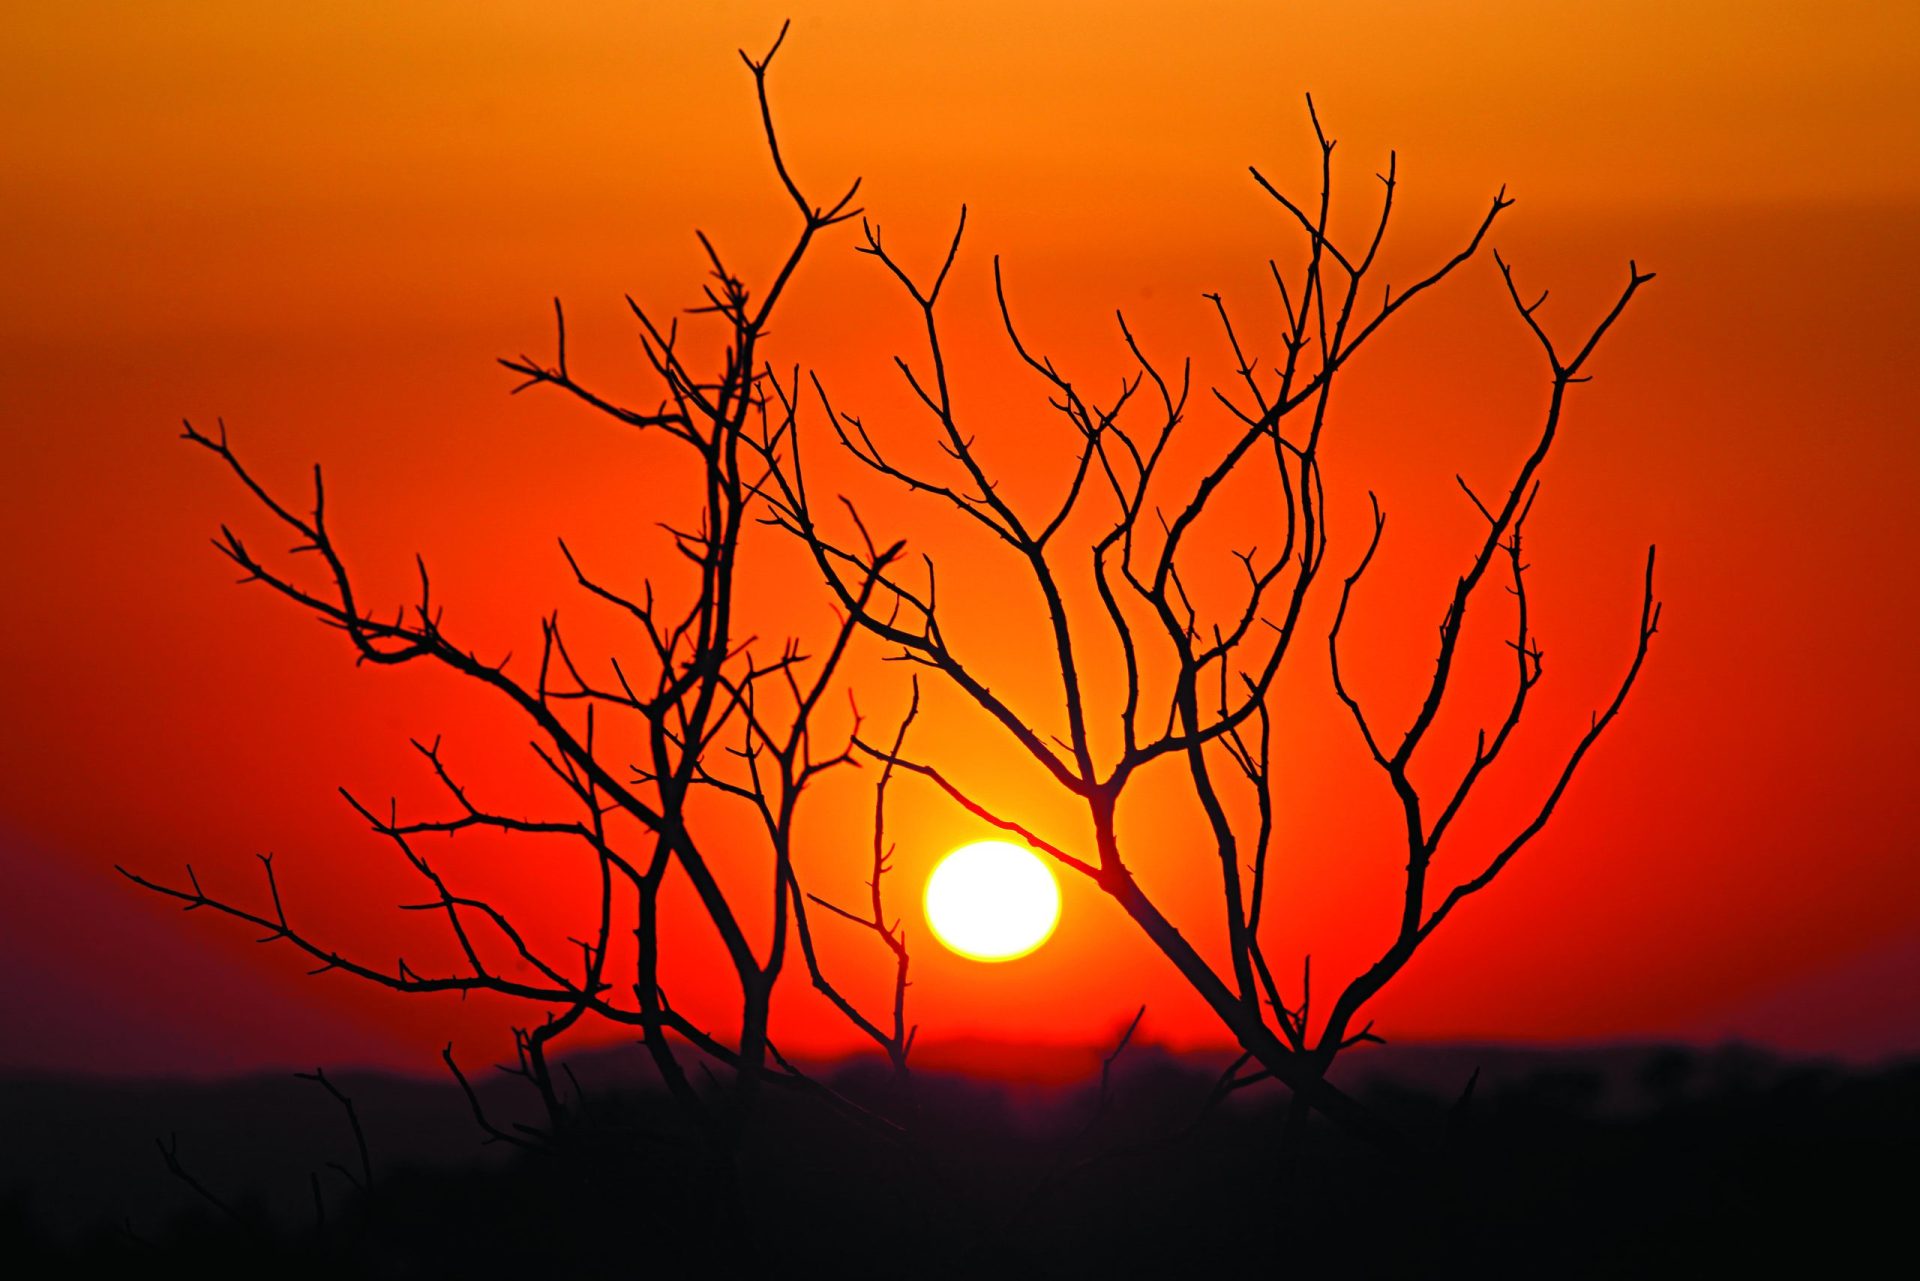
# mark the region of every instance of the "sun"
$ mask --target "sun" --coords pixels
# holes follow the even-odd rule
[[[1060,916],[1060,891],[1050,868],[1031,851],[1006,842],[990,840],[972,843],[950,853],[938,863],[928,879],[924,899],[926,916],[933,933],[945,947],[970,959],[989,962],[1009,961],[1031,953],[1049,939]]]

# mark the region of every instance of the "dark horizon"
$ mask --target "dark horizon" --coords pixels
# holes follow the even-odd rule
[[[1486,1275],[1582,1275],[1631,1264],[1648,1277],[1687,1271],[1696,1257],[1766,1259],[1770,1265],[1869,1257],[1887,1233],[1902,1185],[1868,1174],[1912,1143],[1920,1060],[1875,1071],[1844,1071],[1733,1049],[1698,1054],[1657,1047],[1530,1050],[1419,1046],[1355,1057],[1349,1087],[1405,1126],[1447,1137],[1448,1158],[1387,1230],[1374,1229],[1362,1275],[1463,1275],[1434,1262],[1436,1249]],[[257,1072],[235,1080],[166,1083],[0,1076],[0,1240],[29,1261],[94,1261],[275,1259],[299,1275],[343,1275],[370,1266],[437,1272],[458,1256],[482,1271],[499,1268],[565,1223],[560,1250],[575,1261],[617,1259],[626,1235],[572,1209],[539,1209],[563,1169],[547,1157],[481,1142],[473,1106],[500,1128],[541,1118],[526,1084],[488,1070],[469,1099],[454,1082],[340,1069],[326,1077],[355,1108],[353,1127],[314,1080]],[[1285,1093],[1273,1086],[1207,1102],[1218,1065],[1131,1044],[1110,1068],[1056,1084],[1016,1083],[931,1071],[916,1076],[918,1145],[967,1185],[977,1205],[908,1211],[883,1234],[925,1254],[915,1274],[948,1275],[938,1252],[955,1247],[1001,1259],[1005,1276],[1027,1276],[1036,1243],[1060,1234],[1089,1266],[1134,1276],[1204,1223],[1215,1261],[1262,1258],[1261,1239],[1225,1217],[1272,1174],[1258,1158],[1258,1137],[1278,1125]],[[1296,1229],[1297,1251],[1338,1259],[1358,1204],[1396,1202],[1400,1179],[1330,1129],[1313,1130],[1314,1214]],[[677,1115],[666,1092],[641,1086],[644,1057],[633,1051],[574,1056],[581,1096],[618,1124],[659,1125]],[[849,1203],[821,1204],[749,1247],[797,1262],[831,1258]],[[857,1130],[803,1128],[811,1160],[850,1164],[839,1178],[852,1187],[885,1149],[858,1156]],[[1089,1197],[1135,1196],[1141,1178],[1174,1180],[1131,1212],[1131,1245],[1082,1231],[1101,1219]],[[886,1063],[875,1059],[818,1078],[855,1099],[886,1096]],[[620,1219],[671,1240],[722,1207],[695,1197],[678,1228],[639,1200]],[[655,1179],[696,1177],[691,1149],[664,1148],[646,1159]],[[1024,1223],[1028,1196],[1044,1197],[1052,1229]],[[1798,1208],[1759,1236],[1744,1232],[1753,1216]],[[373,1192],[359,1191],[359,1136]],[[1368,1075],[1366,1061],[1398,1057],[1398,1064]],[[1249,1182],[1224,1197],[1223,1176]],[[1434,1187],[1452,1208],[1434,1216]],[[497,1205],[479,1220],[462,1206]]]

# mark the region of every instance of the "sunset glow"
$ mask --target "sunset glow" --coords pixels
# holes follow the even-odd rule
[[[1875,1275],[1912,1246],[1886,1153],[1920,1150],[1920,398],[1920,5],[1874,0],[816,1],[334,0],[325,5],[16,1],[0,9],[0,650],[0,1226],[25,1275],[224,1275],[238,1258],[311,1276],[506,1275],[1232,1277],[1296,1270],[1495,1281],[1504,1276]]]
[[[1549,378],[1490,253],[1503,254],[1551,335],[1577,340],[1620,292],[1630,259],[1657,273],[1578,384],[1526,534],[1545,675],[1503,759],[1450,826],[1429,899],[1474,874],[1528,819],[1630,658],[1647,544],[1659,543],[1663,631],[1645,678],[1527,853],[1449,921],[1366,1011],[1393,1040],[1725,1037],[1878,1056],[1920,1040],[1896,1001],[1920,952],[1913,580],[1920,446],[1907,367],[1920,312],[1914,7],[1761,3],[1213,5],[567,5],[557,9],[351,0],[328,6],[18,4],[0,20],[4,271],[21,303],[0,316],[10,502],[0,562],[16,625],[0,630],[10,732],[0,750],[0,941],[35,978],[0,1000],[15,1060],[45,1069],[208,1070],[337,1061],[433,1071],[447,1042],[477,1063],[527,1011],[486,994],[401,998],[126,885],[116,862],[273,910],[256,853],[273,852],[290,914],[328,949],[453,974],[465,958],[422,902],[421,877],[337,792],[423,822],[461,813],[410,741],[432,744],[477,806],[538,820],[574,810],[505,700],[422,666],[357,665],[349,640],[242,576],[207,545],[223,524],[308,584],[325,568],[179,426],[221,421],[269,491],[308,513],[314,464],[326,466],[327,521],[371,611],[411,608],[424,561],[450,636],[518,680],[536,681],[545,619],[558,610],[586,678],[611,689],[652,652],[637,623],[582,588],[556,540],[608,586],[684,610],[693,581],[665,526],[699,527],[691,453],[501,370],[494,358],[558,361],[554,298],[565,303],[569,368],[616,402],[656,407],[626,296],[681,331],[702,370],[726,341],[700,307],[711,266],[696,227],[761,299],[799,230],[737,48],[760,56],[793,17],[769,90],[790,174],[816,203],[847,190],[924,287],[969,211],[939,304],[956,418],[1007,502],[1037,528],[1061,503],[1081,440],[1003,332],[995,270],[1027,347],[1104,404],[1136,369],[1115,312],[1176,391],[1191,360],[1190,404],[1165,464],[1168,492],[1192,481],[1237,423],[1212,390],[1251,404],[1209,294],[1218,294],[1259,371],[1285,358],[1275,274],[1303,271],[1302,228],[1247,172],[1311,201],[1321,172],[1305,94],[1333,139],[1333,240],[1365,245],[1394,152],[1397,209],[1365,315],[1459,251],[1502,183],[1514,201],[1475,257],[1371,340],[1327,411],[1325,568],[1274,696],[1274,823],[1260,928],[1288,1004],[1311,955],[1316,1015],[1391,942],[1403,898],[1405,817],[1328,681],[1327,631],[1379,499],[1388,529],[1346,622],[1342,668],[1391,750],[1417,714],[1449,594],[1486,529],[1472,502],[1509,484],[1536,435]],[[801,387],[799,424],[824,521],[853,541],[844,493],[917,589],[934,559],[955,649],[1043,744],[1070,738],[1045,601],[1002,541],[944,501],[870,476],[837,441],[811,378],[899,465],[976,494],[895,358],[932,387],[924,318],[852,220],[821,232],[784,290],[763,357]],[[884,904],[872,909],[875,762],[861,754],[809,782],[793,836],[805,890],[866,920],[907,918],[919,1046],[968,1037],[1094,1045],[1143,1002],[1156,1040],[1220,1044],[1214,1009],[1087,877],[1060,878],[1071,926],[1009,971],[934,946],[915,906],[940,857],[980,828],[928,777],[897,772],[887,800]],[[861,636],[819,702],[818,759],[841,752],[858,714],[884,747],[922,675],[926,693],[903,754],[1077,858],[1096,857],[1084,805],[963,696]],[[1218,847],[1171,754],[1140,771],[1116,820],[1135,879],[1209,966],[1231,973]],[[535,952],[574,963],[598,902],[598,865],[554,837],[478,830],[426,846],[462,894],[498,899]],[[829,653],[836,613],[811,558],[757,515],[746,521],[736,630],[758,662]],[[1439,789],[1499,727],[1514,663],[1508,598],[1493,574],[1413,782]],[[1091,756],[1115,760],[1126,667],[1088,573],[1108,482],[1093,469],[1087,517],[1053,540],[1089,700]],[[737,1030],[742,1001],[728,949],[678,869],[660,890],[661,984],[692,1025]],[[1224,485],[1180,582],[1212,616],[1284,542],[1270,486]],[[757,814],[707,797],[715,877],[764,963],[779,901]],[[894,960],[870,929],[815,911],[822,971],[886,1015]],[[805,980],[782,985],[772,1035],[787,1053],[853,1054],[867,1041]],[[1224,755],[1224,806],[1250,864],[1261,816]],[[601,722],[620,780],[648,753]],[[618,933],[608,964],[631,986],[633,935]],[[582,1019],[579,1040],[626,1044],[633,1033]],[[1149,379],[1124,422],[1158,403]]]

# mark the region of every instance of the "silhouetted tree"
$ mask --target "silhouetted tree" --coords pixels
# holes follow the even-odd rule
[[[597,666],[575,657],[555,612],[541,621],[542,648],[530,677],[485,659],[445,629],[424,560],[418,563],[419,595],[410,607],[386,614],[367,604],[335,545],[318,466],[309,516],[264,488],[230,445],[224,424],[211,436],[188,424],[183,438],[215,455],[324,568],[312,580],[269,562],[225,526],[215,544],[246,576],[343,631],[363,663],[440,665],[493,692],[532,726],[536,757],[578,803],[572,816],[523,817],[494,811],[456,779],[438,742],[415,744],[453,803],[449,816],[411,820],[346,799],[424,880],[429,897],[409,908],[441,915],[465,964],[449,974],[422,974],[402,959],[392,969],[348,957],[309,935],[288,916],[270,856],[263,856],[267,902],[251,908],[206,891],[190,866],[184,887],[121,871],[147,889],[251,923],[320,962],[316,973],[337,970],[406,994],[486,991],[527,1001],[545,1014],[515,1033],[518,1065],[559,1127],[569,1116],[548,1055],[555,1042],[588,1015],[637,1031],[667,1085],[712,1134],[725,1128],[690,1083],[681,1056],[686,1045],[734,1070],[739,1095],[750,1098],[762,1080],[828,1093],[781,1056],[767,1036],[772,999],[796,934],[812,982],[904,1072],[913,1032],[904,1019],[908,950],[883,905],[885,768],[878,783],[870,916],[840,912],[879,934],[897,970],[890,1016],[871,1021],[825,975],[815,952],[800,871],[794,863],[794,825],[806,789],[820,774],[850,761],[847,737],[820,746],[820,714],[857,623],[844,617],[822,654],[809,659],[793,641],[766,655],[739,625],[742,543],[794,421],[790,405],[769,394],[761,347],[771,318],[795,270],[823,231],[856,216],[857,181],[829,207],[811,204],[787,170],[767,97],[767,69],[787,31],[763,59],[748,58],[773,169],[799,215],[799,233],[768,284],[756,295],[700,235],[712,272],[696,312],[725,327],[727,344],[715,370],[697,372],[683,355],[679,329],[628,299],[644,333],[640,345],[663,393],[652,410],[620,406],[577,381],[568,363],[564,316],[556,299],[557,353],[552,366],[524,357],[501,361],[530,387],[555,387],[617,424],[671,437],[696,461],[698,484],[672,510],[656,513],[698,582],[690,600],[676,607],[657,596],[651,580],[631,590],[599,581],[560,544],[581,589],[625,614],[636,649]],[[565,960],[542,953],[499,904],[461,892],[422,851],[421,839],[470,831],[537,834],[572,840],[597,873],[597,910]],[[667,877],[683,875],[732,964],[742,1010],[737,1035],[725,1037],[698,1026],[673,1006],[661,984],[660,901]],[[693,815],[704,796],[747,806],[764,837],[771,932],[756,944],[742,918],[738,886],[722,885],[710,834]],[[493,1125],[448,1048],[444,1056],[491,1137],[522,1146],[548,1136]],[[896,551],[881,551],[852,598],[864,608]],[[616,975],[609,966],[616,939],[638,938],[632,973]],[[518,961],[519,978],[489,959],[505,954]],[[615,726],[620,755],[606,746]]]
[[[1495,254],[1515,310],[1541,347],[1552,387],[1536,444],[1498,498],[1488,503],[1459,481],[1486,526],[1441,617],[1433,672],[1405,730],[1390,737],[1341,675],[1340,633],[1386,525],[1376,502],[1370,540],[1343,581],[1327,642],[1332,684],[1404,816],[1406,876],[1385,949],[1318,1016],[1304,963],[1296,998],[1276,979],[1263,919],[1275,825],[1274,735],[1286,732],[1273,695],[1329,556],[1322,451],[1332,393],[1349,362],[1391,318],[1475,258],[1508,200],[1503,189],[1459,251],[1402,290],[1368,288],[1395,203],[1396,165],[1390,156],[1378,218],[1364,248],[1340,248],[1329,234],[1333,147],[1308,103],[1322,168],[1318,201],[1304,207],[1252,172],[1305,236],[1305,268],[1272,273],[1284,311],[1277,370],[1248,355],[1219,295],[1212,302],[1241,388],[1204,402],[1229,417],[1226,441],[1190,476],[1167,462],[1176,430],[1193,415],[1191,359],[1177,373],[1149,358],[1122,317],[1118,332],[1137,367],[1110,402],[1095,399],[1019,336],[995,259],[995,287],[1006,335],[1079,445],[1057,503],[1026,513],[1002,494],[952,396],[936,306],[957,258],[966,214],[930,283],[915,280],[866,222],[863,247],[902,287],[925,333],[928,365],[897,361],[951,465],[941,476],[901,463],[814,378],[812,390],[839,445],[876,475],[959,513],[1036,591],[1065,723],[1056,735],[1052,708],[1016,707],[994,691],[943,626],[936,555],[904,558],[904,542],[875,540],[851,500],[829,517],[810,495],[798,431],[802,388],[776,376],[764,352],[769,318],[818,234],[855,217],[855,185],[829,207],[808,201],[783,161],[766,94],[769,55],[749,59],[774,168],[802,223],[792,249],[756,296],[700,237],[713,272],[700,311],[727,330],[717,370],[690,369],[677,330],[634,303],[643,353],[664,394],[653,410],[626,408],[574,379],[558,302],[556,363],[504,360],[526,387],[556,387],[614,422],[680,441],[699,467],[696,509],[668,526],[699,587],[682,608],[596,580],[561,546],[582,589],[626,614],[640,648],[596,676],[573,656],[552,614],[531,681],[483,659],[443,630],[424,563],[417,602],[389,616],[364,604],[330,536],[318,468],[311,516],[298,514],[255,480],[226,439],[187,426],[186,439],[217,456],[326,570],[314,583],[268,564],[225,528],[217,545],[246,575],[346,632],[361,662],[438,664],[496,692],[534,726],[537,756],[579,803],[573,818],[518,818],[471,799],[433,744],[417,745],[454,803],[451,817],[410,822],[347,799],[422,877],[466,964],[445,976],[365,964],[327,948],[290,923],[268,857],[266,906],[247,908],[205,892],[190,868],[185,887],[127,874],[146,888],[250,922],[333,968],[405,993],[489,990],[543,1007],[545,1018],[516,1033],[520,1071],[538,1088],[556,1127],[568,1116],[548,1058],[552,1043],[589,1014],[638,1031],[667,1085],[712,1134],[724,1129],[687,1078],[685,1046],[731,1069],[745,1098],[767,1081],[811,1090],[857,1112],[783,1058],[767,1036],[773,994],[795,936],[812,981],[904,1074],[913,1036],[904,1011],[909,952],[882,899],[887,786],[900,773],[927,779],[967,811],[1089,879],[1119,905],[1208,1005],[1242,1050],[1214,1095],[1273,1078],[1292,1089],[1296,1122],[1314,1108],[1349,1130],[1397,1145],[1401,1137],[1325,1079],[1337,1054],[1375,1036],[1361,1012],[1463,900],[1489,885],[1541,828],[1633,685],[1658,624],[1651,548],[1633,654],[1617,690],[1574,743],[1546,794],[1470,877],[1436,889],[1428,872],[1451,823],[1511,740],[1543,665],[1529,617],[1522,535],[1569,399],[1596,347],[1649,276],[1633,268],[1614,304],[1571,350],[1553,342]],[[821,709],[858,634],[960,693],[1084,809],[1082,838],[1048,837],[1020,815],[984,802],[954,766],[907,751],[921,692],[890,739],[852,735],[817,748]],[[598,873],[598,916],[568,963],[543,955],[495,904],[456,891],[420,851],[417,838],[475,829],[573,838]],[[1158,761],[1178,770],[1205,822],[1201,865],[1219,877],[1225,965],[1209,959],[1142,889],[1130,868],[1116,815],[1127,789]],[[1469,605],[1502,577],[1515,602],[1513,694],[1458,776],[1438,792],[1415,786],[1410,771],[1449,691]],[[825,652],[810,660],[790,642],[775,657],[756,657],[737,620],[743,531],[762,519],[801,540],[842,613]],[[863,756],[879,764],[868,906],[857,914],[806,893],[794,855],[794,821],[805,790],[822,772]],[[660,984],[659,894],[677,868],[730,957],[742,1004],[737,1035],[714,1035],[674,1008]],[[1237,553],[1245,596],[1222,617],[1208,618],[1189,592],[1197,527],[1219,521],[1222,485],[1242,475],[1266,485],[1266,525],[1250,534],[1278,551]],[[771,934],[756,947],[715,867],[696,810],[706,796],[749,807],[770,855]],[[819,965],[807,909],[811,902],[875,933],[895,967],[890,1013],[873,1019],[844,996]],[[1124,660],[1118,683],[1089,678],[1081,646],[1100,627]],[[603,747],[610,718],[639,727],[643,764],[616,768]],[[639,941],[632,974],[609,972],[612,939],[629,927]],[[506,976],[485,957],[504,945],[531,977]],[[1070,533],[1089,512],[1103,523],[1091,546]],[[479,1124],[509,1143],[529,1136],[491,1125],[469,1088]]]
[[[1615,303],[1570,351],[1548,337],[1505,262],[1494,256],[1520,319],[1537,339],[1550,375],[1550,395],[1536,443],[1498,498],[1487,503],[1459,480],[1486,527],[1441,616],[1433,672],[1405,730],[1390,736],[1341,676],[1340,632],[1386,524],[1375,502],[1370,541],[1339,588],[1338,611],[1326,639],[1333,686],[1404,815],[1406,874],[1386,946],[1317,1019],[1306,965],[1292,996],[1276,978],[1263,928],[1276,802],[1271,742],[1287,728],[1275,706],[1276,679],[1305,631],[1304,610],[1328,563],[1322,453],[1332,392],[1351,359],[1397,314],[1475,257],[1508,200],[1503,189],[1460,251],[1402,290],[1369,284],[1394,206],[1397,169],[1390,155],[1378,217],[1365,246],[1341,248],[1329,234],[1333,148],[1308,100],[1322,174],[1317,200],[1302,207],[1253,170],[1255,180],[1305,234],[1305,268],[1295,277],[1271,267],[1286,322],[1262,344],[1278,344],[1284,359],[1270,372],[1249,354],[1221,296],[1209,295],[1240,385],[1192,405],[1191,358],[1176,373],[1148,357],[1122,315],[1118,333],[1136,366],[1111,400],[1100,401],[1022,339],[1010,313],[997,257],[993,276],[1004,332],[1077,447],[1056,501],[1038,511],[1016,508],[975,446],[991,429],[963,420],[952,392],[937,307],[960,248],[966,212],[930,284],[915,278],[867,223],[863,249],[895,278],[926,341],[925,364],[895,358],[945,457],[945,474],[905,464],[815,379],[814,392],[839,444],[875,475],[957,512],[1045,608],[1043,664],[1057,675],[1059,704],[1017,708],[995,691],[947,628],[938,588],[942,550],[910,560],[875,542],[862,518],[825,515],[809,497],[797,444],[767,492],[780,522],[804,543],[848,616],[900,660],[929,672],[987,715],[1007,741],[1084,808],[1080,839],[1043,834],[1017,812],[984,801],[959,762],[941,762],[858,739],[866,754],[933,782],[961,807],[1084,876],[1117,903],[1199,994],[1244,1052],[1222,1078],[1222,1092],[1274,1077],[1292,1089],[1297,1122],[1313,1107],[1347,1128],[1394,1141],[1372,1116],[1325,1080],[1338,1052],[1375,1037],[1360,1013],[1462,901],[1489,885],[1541,828],[1637,678],[1657,624],[1651,548],[1632,656],[1617,691],[1576,740],[1545,797],[1471,877],[1437,889],[1428,873],[1453,820],[1510,741],[1541,673],[1542,656],[1529,620],[1522,534],[1569,399],[1596,347],[1649,276],[1632,267]],[[1130,866],[1115,812],[1147,766],[1175,761],[1206,825],[1192,852],[1219,877],[1225,966],[1209,959],[1142,889]],[[1502,577],[1515,599],[1513,691],[1495,730],[1481,733],[1466,768],[1444,789],[1416,787],[1410,771],[1449,690],[1469,605]],[[1264,488],[1264,522],[1233,533],[1277,551],[1237,553],[1245,595],[1224,617],[1205,618],[1188,591],[1195,553],[1188,539],[1212,513],[1227,479],[1252,474]],[[1168,464],[1170,440],[1198,408],[1229,415],[1225,445],[1191,475]],[[1125,660],[1118,683],[1088,677],[1084,649],[1096,634]],[[1086,512],[1106,513],[1092,546],[1069,533]],[[1232,789],[1250,790],[1254,820],[1236,821]],[[1118,723],[1110,736],[1093,724],[1108,715]]]

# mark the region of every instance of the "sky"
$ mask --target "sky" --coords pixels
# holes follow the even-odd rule
[[[378,957],[435,955],[394,855],[344,807],[335,788],[427,813],[443,805],[406,740],[436,736],[475,787],[516,802],[541,797],[523,732],[498,707],[433,673],[354,670],[345,641],[235,576],[207,543],[225,521],[278,550],[242,491],[177,431],[219,417],[268,483],[292,496],[325,463],[332,528],[371,593],[399,602],[420,551],[462,632],[489,653],[532,652],[541,615],[559,604],[617,651],[619,635],[579,603],[553,539],[634,577],[663,561],[659,521],[679,500],[665,449],[549,397],[514,396],[494,357],[551,352],[551,298],[567,301],[572,365],[620,394],[647,395],[623,293],[665,310],[698,300],[701,227],[748,280],[764,278],[793,231],[735,48],[762,49],[791,14],[771,91],[790,164],[818,201],[851,182],[902,258],[933,267],[965,202],[968,230],[943,309],[962,405],[1017,502],[1055,493],[1072,448],[1007,350],[991,309],[995,253],[1024,333],[1092,385],[1126,373],[1115,307],[1153,353],[1193,357],[1201,385],[1232,377],[1206,291],[1219,291],[1254,335],[1276,321],[1266,260],[1298,261],[1300,238],[1246,170],[1310,196],[1316,164],[1304,93],[1336,140],[1336,229],[1366,222],[1389,147],[1401,178],[1386,278],[1406,281],[1461,244],[1503,182],[1516,200],[1493,237],[1557,334],[1585,333],[1637,264],[1655,272],[1579,387],[1528,534],[1547,677],[1507,772],[1463,834],[1489,840],[1518,814],[1630,658],[1646,544],[1659,543],[1662,626],[1642,681],[1537,843],[1437,936],[1371,1011],[1390,1039],[1742,1039],[1859,1059],[1920,1050],[1920,862],[1915,859],[1920,667],[1912,660],[1920,446],[1907,370],[1920,311],[1920,85],[1910,72],[1920,18],[1894,4],[1639,2],[860,4],[54,4],[29,0],[0,17],[0,683],[0,966],[1,1065],[60,1071],[198,1073],[323,1061],[425,1069],[448,1038],[497,1055],[508,1007],[378,993],[137,892],[112,865],[258,895],[257,853],[273,851],[293,913],[312,931]],[[1389,510],[1389,536],[1351,623],[1355,678],[1383,708],[1408,707],[1474,526],[1453,474],[1497,487],[1531,443],[1546,379],[1489,260],[1476,259],[1352,371],[1328,445],[1334,565],[1359,557],[1370,487]],[[926,1040],[1101,1041],[1147,1004],[1143,1036],[1181,1046],[1217,1043],[1211,1017],[1114,907],[1071,879],[1055,939],[1022,961],[987,967],[941,952],[915,917],[920,882],[941,853],[987,833],[929,791],[900,790],[892,897],[916,934],[913,1012]],[[1305,646],[1290,681],[1274,952],[1338,976],[1363,966],[1392,930],[1395,809],[1327,688],[1323,650]],[[842,227],[804,265],[773,329],[778,350],[911,450],[927,442],[891,362],[922,355],[913,312]],[[1042,720],[1059,715],[1035,666],[1042,615],[956,526],[871,493],[872,511],[953,564],[967,645]],[[1149,797],[1124,817],[1143,879],[1205,946],[1212,889],[1191,813]],[[1068,828],[1067,810],[957,704],[932,698],[921,740],[1003,805]],[[871,773],[824,782],[802,830],[810,885],[831,898],[862,893]],[[581,903],[578,869],[483,847],[461,871],[560,934]],[[816,636],[832,619],[792,548],[755,543],[751,611],[760,627]],[[788,984],[775,1030],[785,1044],[827,1054],[857,1041],[801,983]],[[1444,732],[1456,760],[1498,694],[1499,640],[1485,632]],[[712,940],[686,929],[673,965],[682,1004],[724,1025]],[[867,1001],[884,993],[882,956],[821,925],[827,958]],[[862,650],[847,673],[878,720],[903,705],[900,671]]]

